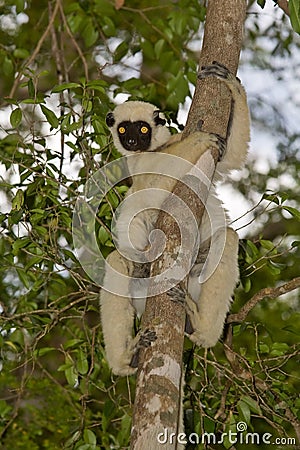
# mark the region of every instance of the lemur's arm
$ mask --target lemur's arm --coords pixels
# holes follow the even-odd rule
[[[204,79],[211,76],[217,78],[225,84],[231,93],[232,99],[231,112],[227,132],[226,140],[227,142],[226,151],[221,160],[216,167],[219,173],[224,174],[233,169],[240,169],[244,164],[247,156],[248,148],[248,144],[250,140],[250,119],[246,93],[238,78],[233,75],[227,68],[219,63],[214,63],[211,65],[203,68],[203,69],[198,76],[199,79]]]

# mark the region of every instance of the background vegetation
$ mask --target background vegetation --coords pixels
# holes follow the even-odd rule
[[[103,119],[115,102],[130,98],[150,101],[166,111],[173,127],[177,128],[192,95],[205,12],[204,3],[197,0],[161,1],[58,0],[54,1],[19,0],[0,2],[0,95],[1,99],[0,122],[0,346],[0,430],[3,449],[86,449],[128,448],[135,378],[113,378],[105,360],[99,318],[98,289],[83,272],[72,250],[72,211],[77,198],[90,174],[117,156]],[[224,341],[208,352],[194,348],[187,339],[185,352],[186,374],[185,422],[187,432],[201,433],[235,431],[237,422],[245,422],[249,430],[285,439],[281,448],[289,448],[287,439],[299,437],[299,326],[299,277],[300,249],[299,206],[300,200],[299,115],[300,41],[283,9],[261,9],[251,0],[245,30],[245,46],[241,62],[241,76],[248,90],[253,124],[251,156],[247,168],[232,183],[246,207],[237,214],[242,215],[240,257],[241,283],[237,290],[231,318]],[[104,254],[110,253],[112,243],[109,231],[113,208],[118,205],[127,187],[120,186],[99,209],[97,229],[99,244]],[[257,303],[243,318],[239,310],[258,292]],[[209,445],[205,448],[231,448],[227,440],[221,445]],[[297,27],[297,10],[293,14],[293,27]]]

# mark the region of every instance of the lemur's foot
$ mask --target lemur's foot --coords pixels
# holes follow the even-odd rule
[[[167,294],[171,297],[171,300],[182,305],[186,310],[187,311],[188,310],[186,301],[186,297],[189,296],[189,295],[186,290],[181,287],[181,286],[177,285],[169,290]],[[186,314],[185,331],[185,333],[189,334],[189,335],[193,333],[194,331],[193,327],[188,314]]]
[[[143,333],[141,333],[138,344],[137,345],[139,348],[144,347],[149,347],[157,338],[155,331],[151,331],[150,329],[146,329]]]
[[[144,332],[140,333],[139,338],[134,350],[134,354],[133,355],[130,363],[130,367],[136,368],[138,366],[139,356],[139,355],[141,348],[146,348],[150,346],[157,338],[155,331],[151,331],[150,329],[146,329]]]
[[[219,157],[219,161],[221,161],[226,151],[227,142],[225,138],[217,134],[214,135],[216,136],[218,141]]]
[[[185,303],[185,291],[178,285],[179,286],[175,286],[168,291],[167,294],[173,302],[181,304],[183,307]]]
[[[213,76],[217,78],[226,79],[231,75],[232,75],[228,68],[220,63],[216,61],[213,61],[212,65],[202,66],[200,71],[198,74],[198,79],[204,79],[208,77]]]

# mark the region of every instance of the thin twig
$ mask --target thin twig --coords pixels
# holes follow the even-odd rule
[[[75,39],[71,31],[66,19],[62,4],[60,0],[57,0],[58,5],[59,3],[60,12],[65,28],[80,58],[83,64],[83,66],[86,80],[87,82],[89,78],[88,73],[88,66],[85,58],[81,49]]]
[[[273,299],[278,297],[286,293],[296,289],[300,287],[300,277],[297,277],[280,286],[273,288],[264,288],[257,292],[240,310],[237,314],[230,314],[227,319],[227,324],[238,322],[243,322],[249,313],[259,302],[265,298],[269,298]]]
[[[58,80],[58,84],[62,84],[63,80],[63,67],[61,55],[61,50],[59,47],[56,33],[55,28],[53,23],[51,29],[52,49],[52,53],[56,64],[56,68]],[[64,147],[65,149],[64,140],[64,134],[61,129],[60,134],[61,153],[60,157],[59,176],[59,181],[62,182],[62,174],[64,158]],[[61,118],[64,114],[64,107],[62,106],[64,102],[64,94],[62,90],[59,95],[60,99],[60,110]],[[48,3],[49,14],[51,17],[52,13],[52,7],[51,2]]]
[[[14,95],[16,90],[25,69],[25,68],[29,67],[32,62],[34,61],[40,50],[42,45],[45,40],[51,29],[57,13],[59,6],[60,1],[57,1],[49,22],[47,27],[37,44],[37,45],[30,57],[24,62],[23,66],[20,70],[15,80],[9,95],[11,99]]]

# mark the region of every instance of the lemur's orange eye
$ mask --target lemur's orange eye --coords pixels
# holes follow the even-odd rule
[[[124,127],[119,127],[119,129],[118,130],[120,134],[124,134],[126,131]]]
[[[142,126],[140,130],[142,134],[144,134],[148,133],[149,130],[148,127],[144,126]]]

